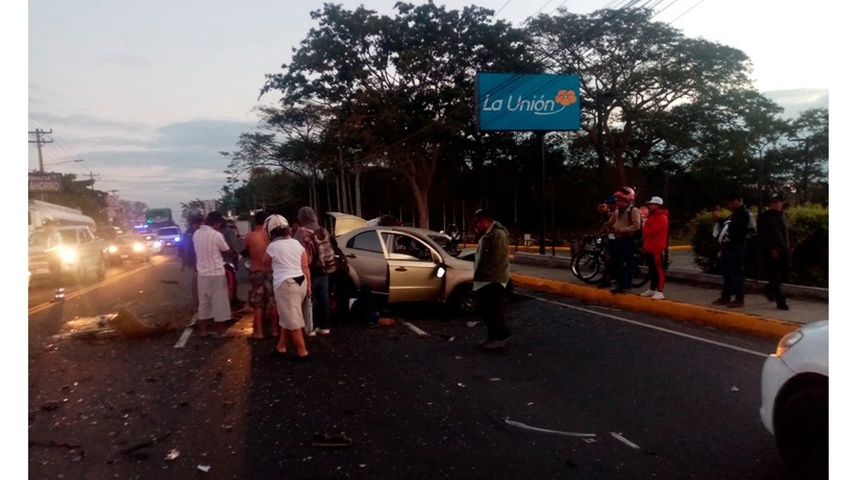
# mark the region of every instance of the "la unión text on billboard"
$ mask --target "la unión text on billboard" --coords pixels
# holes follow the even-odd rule
[[[580,126],[580,77],[575,75],[478,73],[476,87],[478,129],[482,131],[561,131],[578,130]]]

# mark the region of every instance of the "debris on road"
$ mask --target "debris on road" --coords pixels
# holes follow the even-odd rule
[[[211,467],[210,465],[203,465],[201,464],[197,466],[197,469],[206,473],[208,473]]]
[[[165,461],[170,461],[174,460],[179,457],[180,453],[177,449],[171,449],[167,454],[165,458]]]
[[[544,433],[554,434],[563,436],[580,437],[595,437],[597,434],[589,433],[582,433],[553,430],[530,426],[523,423],[514,421],[509,419],[505,419],[505,423],[512,426],[526,430],[534,431]]]
[[[311,446],[325,448],[343,448],[351,446],[353,442],[352,438],[347,437],[344,433],[332,435],[324,433],[315,433],[312,438]]]

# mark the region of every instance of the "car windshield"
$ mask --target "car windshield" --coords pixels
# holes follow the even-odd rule
[[[162,228],[158,230],[158,235],[161,236],[172,236],[179,235],[179,229],[175,227],[165,227],[167,228]]]

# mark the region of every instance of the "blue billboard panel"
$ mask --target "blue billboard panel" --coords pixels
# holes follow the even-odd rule
[[[479,131],[567,131],[580,129],[580,77],[575,75],[478,73],[476,84],[477,118]]]

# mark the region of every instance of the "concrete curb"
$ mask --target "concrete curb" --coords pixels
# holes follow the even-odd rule
[[[764,337],[777,340],[801,326],[793,323],[737,312],[728,311],[664,300],[654,301],[648,298],[630,294],[613,295],[609,291],[588,286],[583,286],[520,274],[512,273],[511,278],[515,285],[527,287],[546,292],[573,297],[587,302],[648,313],[678,320],[687,321]]]

